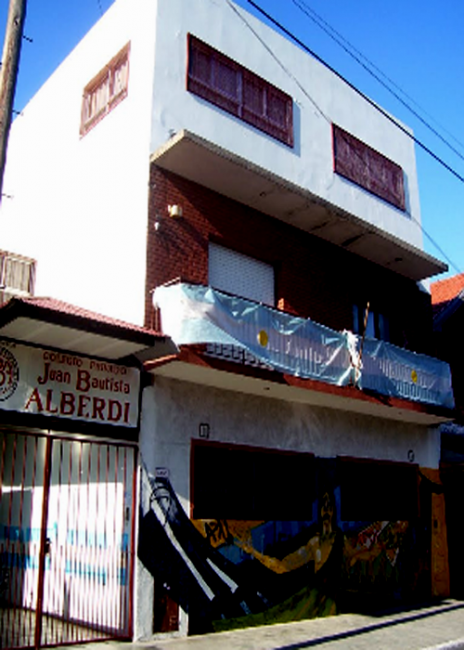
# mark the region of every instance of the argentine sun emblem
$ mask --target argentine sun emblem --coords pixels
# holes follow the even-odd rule
[[[0,401],[4,401],[10,397],[16,390],[19,380],[19,367],[16,358],[7,348],[0,346]]]

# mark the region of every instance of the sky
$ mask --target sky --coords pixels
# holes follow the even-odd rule
[[[464,62],[464,2],[460,0],[391,0],[384,2],[377,0],[252,0],[263,10],[272,16],[358,89],[413,129],[415,137],[455,172],[446,169],[420,146],[416,144],[416,153],[425,251],[446,262],[450,268],[449,273],[433,279],[440,279],[464,270],[464,122],[462,118],[464,102],[463,66]],[[27,0],[27,10],[14,110],[20,111],[72,49],[115,0]],[[346,52],[346,47],[352,51],[381,78],[414,110],[415,114],[385,88]],[[9,0],[0,0],[0,33],[4,35]],[[265,21],[264,16],[246,0],[235,0],[239,4]],[[425,126],[424,120],[437,132],[439,137]],[[345,47],[340,46],[329,34],[334,35]]]

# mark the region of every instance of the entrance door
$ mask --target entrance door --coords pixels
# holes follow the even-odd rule
[[[131,445],[75,438],[0,431],[0,647],[9,648],[49,646],[113,638],[130,638],[132,625],[132,595],[135,499],[136,449]]]

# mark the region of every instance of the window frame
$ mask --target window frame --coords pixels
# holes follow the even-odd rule
[[[35,282],[35,277],[36,261],[31,258],[5,251],[0,250],[0,290],[11,292],[15,292],[19,295],[33,295]],[[29,268],[29,276],[27,282],[27,288],[20,287],[9,284],[7,278],[11,275],[8,271],[7,266],[12,263],[17,263]]]
[[[368,338],[373,338],[387,342],[390,342],[390,319],[387,314],[384,313],[375,308],[370,306],[369,309],[368,319],[365,336]],[[353,306],[353,332],[360,336],[364,335],[363,334],[364,321],[366,308],[366,303],[355,303]],[[373,337],[370,333],[371,328],[373,331]]]
[[[396,163],[334,123],[332,123],[333,157],[333,164],[334,172],[404,212],[406,211],[406,205],[404,171],[401,166]]]
[[[11,298],[15,296],[20,297],[29,297],[34,295],[36,270],[36,260],[17,254],[6,251],[0,250],[0,305],[4,304]],[[12,273],[8,267],[13,264],[20,265],[24,267],[19,274],[23,280],[24,268],[28,268],[27,286],[18,286],[17,282],[13,284],[9,283],[12,277],[17,278],[17,271]]]
[[[215,49],[194,35],[189,33],[187,39],[187,90],[265,133],[292,148],[294,144],[293,127],[293,100],[289,95],[261,77],[224,54]],[[220,65],[229,68],[236,76],[235,94],[231,94],[220,88],[219,84],[214,84]],[[256,87],[263,95],[262,112],[256,111],[246,99],[245,94],[246,84]],[[211,83],[208,83],[194,71],[199,55],[203,55],[209,62],[210,67],[209,74]],[[282,102],[285,115],[283,123],[272,118],[271,103],[273,97],[275,106],[278,101]]]
[[[264,304],[270,307],[275,307],[276,303],[276,270],[274,265],[226,246],[213,240],[209,240],[208,245],[208,284],[214,289],[261,304]],[[241,287],[225,286],[212,280],[212,267],[211,263],[212,257],[211,252],[213,248],[216,250],[216,255],[220,255],[221,251],[230,258],[237,255],[238,261],[241,257],[242,262],[247,262],[252,265],[256,264],[255,270],[257,274],[259,268],[264,272],[265,269],[272,274],[272,285],[270,293],[272,293],[271,300],[268,300],[268,295],[260,297],[258,295],[252,296],[249,294],[245,296],[245,292],[240,292]],[[248,284],[253,284],[252,280],[258,277],[250,275],[252,268],[248,267],[248,272],[246,276],[248,280]],[[225,266],[225,259],[224,259],[221,266]],[[234,277],[229,273],[228,278]],[[259,274],[263,277],[263,273]]]
[[[83,137],[124,99],[127,97],[128,93],[130,66],[130,42],[125,45],[97,75],[85,86],[82,98],[80,132],[80,136]],[[126,67],[123,86],[116,92],[114,92],[115,81],[117,72],[125,65]],[[97,103],[101,104],[94,113],[89,107],[99,91],[101,91],[106,94],[104,100]]]

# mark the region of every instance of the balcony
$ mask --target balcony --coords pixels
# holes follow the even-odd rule
[[[447,270],[446,264],[407,242],[379,227],[324,200],[304,187],[293,183],[192,132],[183,129],[152,154],[151,162],[162,169],[169,171],[309,233],[359,256],[415,281],[430,277]]]
[[[180,283],[156,288],[154,295],[154,303],[161,313],[163,332],[171,337],[181,349],[202,345],[201,358],[208,357],[228,363],[228,372],[233,364],[240,366],[241,379],[235,385],[235,390],[253,391],[251,384],[246,387],[244,376],[246,367],[254,369],[267,384],[265,389],[279,398],[272,383],[281,384],[280,376],[288,377],[287,385],[296,388],[306,388],[326,395],[312,398],[314,404],[379,415],[383,406],[390,410],[389,417],[406,420],[411,419],[404,410],[410,408],[420,412],[422,404],[430,415],[432,411],[440,421],[449,417],[454,404],[449,364],[433,358],[405,350],[379,340],[365,339],[361,350],[361,339],[348,331],[337,332],[307,319],[300,318],[278,310],[204,286]],[[193,375],[183,377],[215,386],[221,385],[216,372],[214,376],[203,368],[204,379],[192,379]],[[423,421],[434,423],[427,416]],[[411,421],[419,421],[417,414]],[[171,373],[166,376],[182,377]]]

